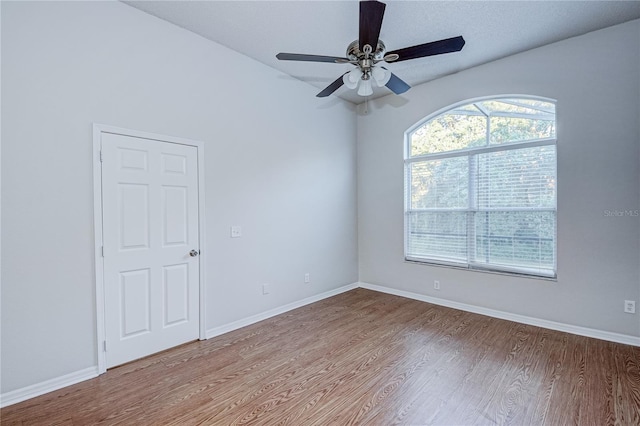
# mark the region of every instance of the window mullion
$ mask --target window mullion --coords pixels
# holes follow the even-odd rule
[[[476,192],[477,184],[477,155],[470,155],[468,161],[468,203],[469,211],[467,214],[467,262],[473,262],[476,257],[476,241],[475,218],[475,213],[477,210],[477,196]]]
[[[410,235],[410,220],[409,213],[413,206],[412,206],[411,169],[411,163],[405,162],[404,166],[405,168],[405,174],[404,172],[405,180],[404,186],[405,188],[405,203],[404,226],[404,253],[408,253],[409,251],[408,243]]]
[[[437,159],[459,157],[467,156],[473,154],[480,154],[500,151],[517,150],[535,147],[556,145],[557,140],[554,138],[548,138],[544,139],[539,139],[521,142],[521,141],[510,143],[498,144],[490,146],[488,145],[482,147],[445,152],[429,154],[408,158],[404,161],[408,163],[425,161]]]

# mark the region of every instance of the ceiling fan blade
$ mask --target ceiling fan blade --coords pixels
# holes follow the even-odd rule
[[[462,36],[450,38],[422,44],[397,50],[391,52],[387,52],[387,55],[393,54],[397,54],[398,58],[395,62],[442,54],[460,51],[466,43]]]
[[[302,54],[288,53],[279,53],[275,56],[280,60],[300,61],[322,62],[335,63],[341,63],[348,62],[349,59],[341,57],[328,56],[318,55]]]
[[[348,73],[345,73],[338,78],[328,86],[315,96],[318,97],[326,97],[330,95],[334,92],[344,84],[343,77],[343,76]]]
[[[376,52],[386,4],[373,0],[371,1],[360,1],[360,8],[359,35],[359,47],[360,51],[364,51],[364,46],[367,44],[371,46],[372,52]]]
[[[409,90],[412,87],[398,77],[394,74],[392,72],[390,78],[385,86],[398,95],[403,93]],[[385,69],[387,68],[381,67]]]

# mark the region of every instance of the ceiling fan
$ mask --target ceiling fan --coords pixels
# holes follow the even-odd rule
[[[275,56],[280,60],[322,62],[343,64],[347,63],[355,65],[354,69],[345,73],[315,96],[320,97],[326,97],[334,92],[344,84],[351,89],[358,88],[357,93],[362,96],[368,96],[373,93],[372,80],[380,87],[385,86],[396,94],[404,93],[410,88],[408,84],[380,64],[407,60],[460,51],[466,42],[461,36],[435,41],[387,52],[385,45],[379,37],[386,5],[381,2],[372,0],[368,1],[360,1],[359,32],[359,38],[348,45],[346,52],[346,57],[338,57],[306,54],[284,53],[279,53]]]

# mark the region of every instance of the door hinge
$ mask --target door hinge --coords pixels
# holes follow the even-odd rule
[[[101,256],[104,257],[104,246],[101,246]]]
[[[99,161],[102,162],[103,162],[103,155],[102,150],[100,150],[99,155]]]
[[[107,343],[105,339],[103,342],[103,349],[106,353],[107,349]]]

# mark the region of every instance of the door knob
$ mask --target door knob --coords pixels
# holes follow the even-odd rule
[[[200,252],[194,249],[189,252],[189,254],[191,257],[195,257],[198,256],[199,253]]]

